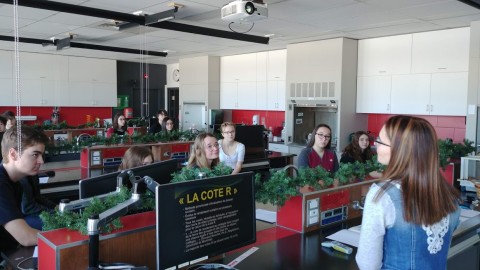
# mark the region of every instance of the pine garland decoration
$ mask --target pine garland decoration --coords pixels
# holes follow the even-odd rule
[[[61,214],[57,209],[53,212],[45,211],[40,214],[43,224],[43,231],[44,231],[62,228],[66,228],[70,230],[76,230],[83,234],[87,234],[87,226],[88,218],[94,215],[99,214],[127,200],[131,197],[131,192],[126,187],[122,187],[119,193],[108,197],[103,200],[96,198],[94,198],[91,204],[80,212],[74,212],[68,211]],[[142,194],[142,206],[135,211],[147,211],[155,208],[155,201],[151,193]],[[122,227],[121,221],[118,217],[105,227],[100,228],[101,233],[110,233],[111,231]]]

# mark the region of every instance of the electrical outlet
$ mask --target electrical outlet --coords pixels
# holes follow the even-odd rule
[[[307,200],[307,217],[306,222],[307,220],[307,226],[311,226],[319,223],[320,219],[319,210],[319,198],[314,198],[316,199]]]

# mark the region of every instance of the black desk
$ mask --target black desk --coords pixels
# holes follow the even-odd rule
[[[239,263],[236,268],[242,270],[258,269],[267,270],[351,270],[358,269],[355,259],[357,248],[353,247],[353,253],[348,255],[329,248],[325,248],[321,246],[321,242],[328,240],[325,237],[334,233],[339,230],[360,224],[361,219],[357,218],[346,222],[319,230],[304,234],[297,234],[276,240],[259,246],[258,250]],[[471,243],[472,239],[477,239],[480,232],[480,216],[476,216],[464,222],[455,230],[449,252],[449,258],[447,262],[447,269],[478,270],[480,265],[480,248],[479,243]],[[247,250],[242,251],[229,254],[223,259],[222,264],[228,264]]]
[[[37,269],[35,268],[34,267],[33,261],[31,258],[34,252],[35,246],[30,246],[32,247],[22,247],[18,249],[9,251],[6,252],[1,254],[2,258],[7,262],[7,269],[21,269],[17,267],[19,263],[21,263],[19,266],[23,269]]]
[[[353,220],[317,231],[304,234],[296,234],[286,237],[258,246],[259,249],[235,266],[237,269],[244,270],[258,269],[267,270],[351,270],[358,269],[355,259],[357,249],[353,247],[353,254],[346,254],[327,248],[321,246],[321,242],[328,240],[325,237],[339,230],[360,224],[362,219],[358,218]],[[247,250],[242,251],[229,254],[223,259],[223,264],[228,264]]]

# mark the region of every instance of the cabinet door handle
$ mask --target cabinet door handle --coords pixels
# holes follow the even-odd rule
[[[433,112],[433,105],[430,105],[430,112]]]
[[[427,113],[429,110],[429,105],[427,103],[426,108]]]
[[[388,113],[390,110],[390,104],[387,104],[387,108],[386,109]]]

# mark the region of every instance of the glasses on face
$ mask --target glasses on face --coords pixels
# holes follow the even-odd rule
[[[219,145],[217,141],[216,143],[207,145],[206,148],[208,151],[214,151],[215,149],[219,149]]]
[[[330,140],[331,136],[329,135],[325,135],[320,133],[316,133],[316,134],[320,139],[329,140]]]
[[[374,142],[376,146],[381,145],[389,147],[391,146],[381,141],[380,142],[380,138],[377,138]]]
[[[227,131],[223,132],[223,134],[232,135],[230,134],[235,134],[235,133],[234,129],[233,131]]]

